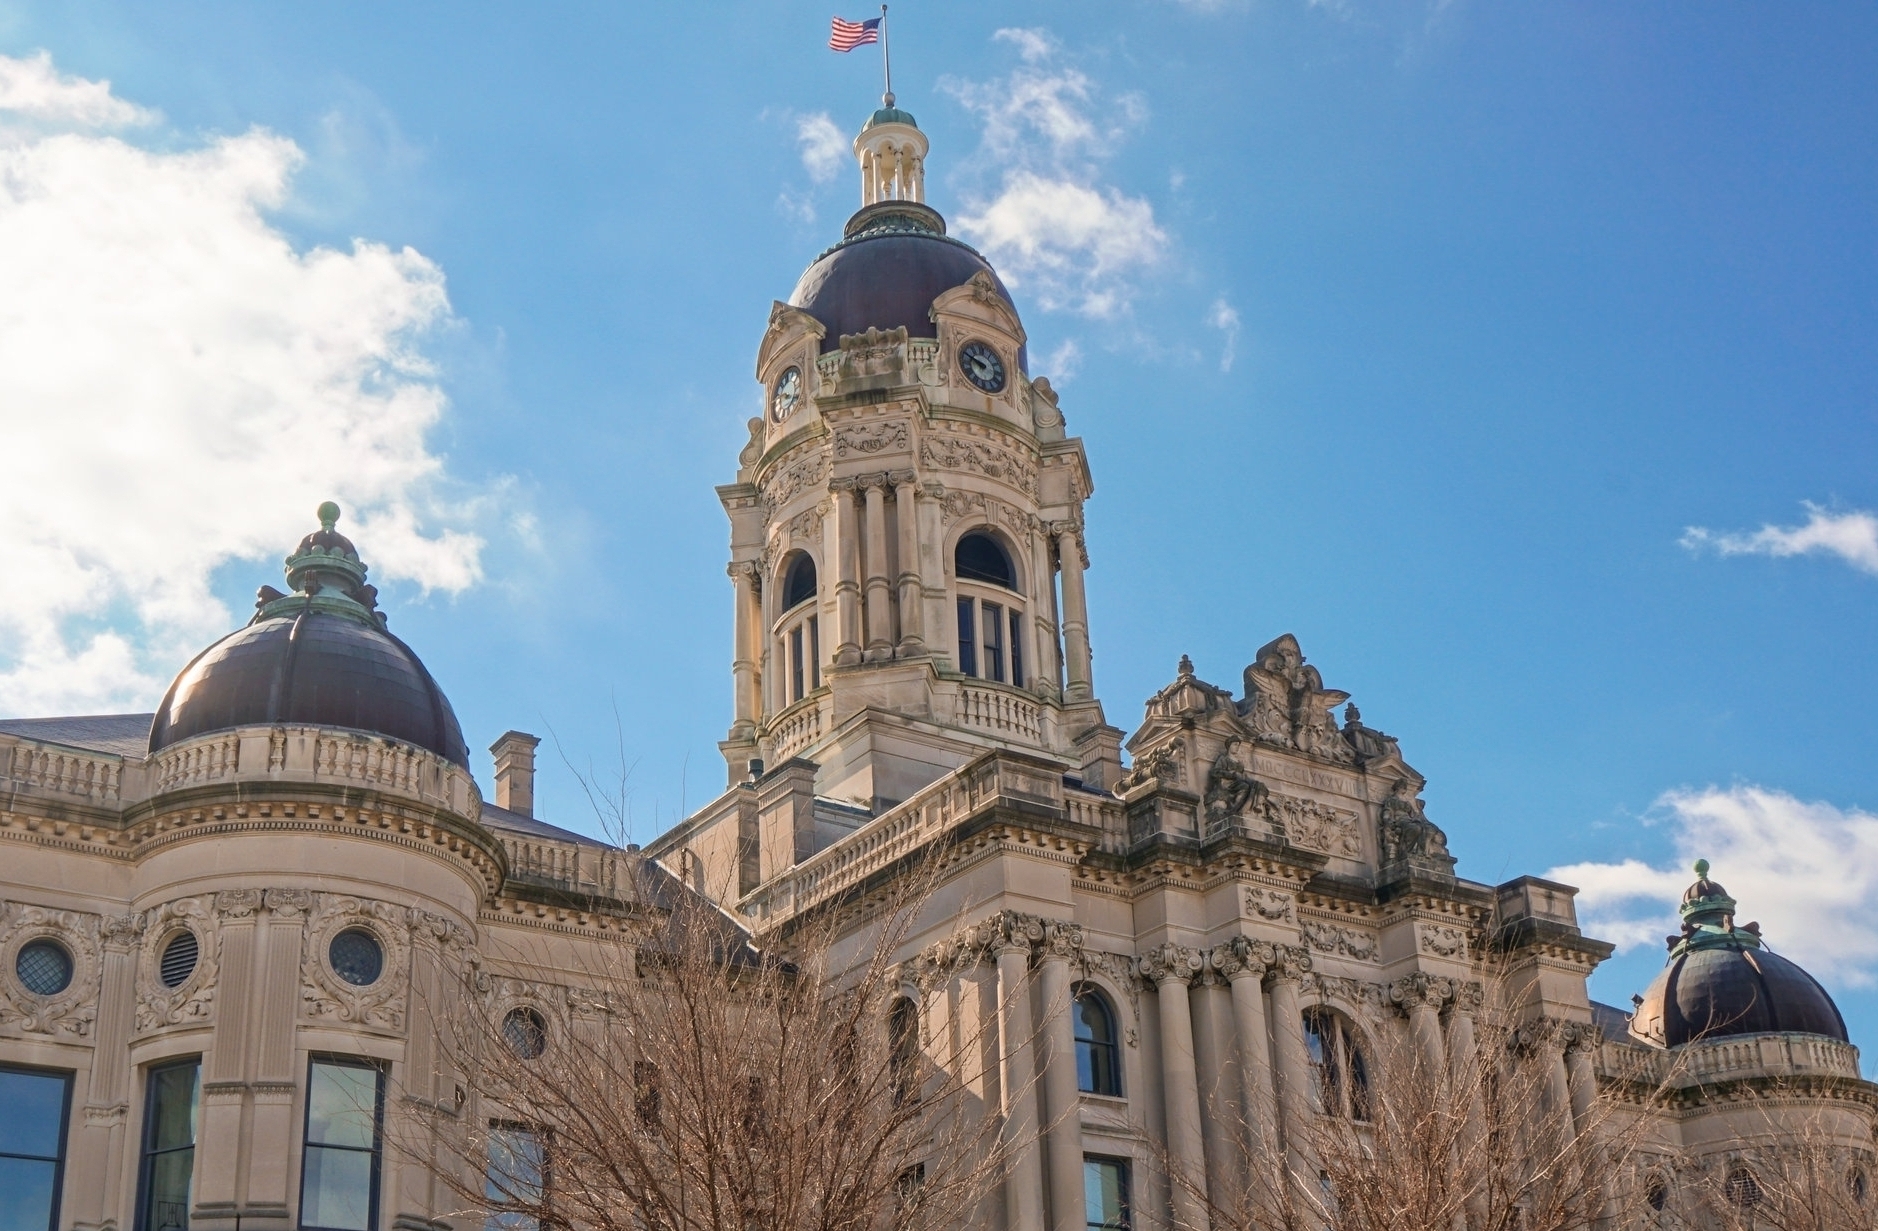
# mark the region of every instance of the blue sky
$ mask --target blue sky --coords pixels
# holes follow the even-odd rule
[[[1005,273],[1098,481],[1088,512],[1097,690],[1123,728],[1187,652],[1208,679],[1232,687],[1257,646],[1286,630],[1431,781],[1425,798],[1473,879],[1566,869],[1583,884],[1602,930],[1633,945],[1593,985],[1618,1004],[1651,977],[1688,861],[1703,853],[1776,945],[1822,975],[1867,1046],[1878,1041],[1878,866],[1871,632],[1878,587],[1878,347],[1878,12],[1865,5],[1342,3],[907,4],[894,7],[895,88],[932,138],[928,195]],[[605,768],[623,745],[640,838],[719,790],[730,687],[726,527],[711,487],[729,479],[758,397],[751,366],[765,317],[856,204],[855,175],[836,150],[876,102],[878,59],[826,51],[827,6],[0,4],[0,153],[11,177],[0,259],[14,301],[0,313],[0,403],[17,475],[1,498],[0,707],[11,714],[147,707],[193,650],[237,622],[324,495],[340,497],[394,618],[451,695],[475,749],[512,726],[548,735],[543,812],[577,829],[591,824],[568,760]]]

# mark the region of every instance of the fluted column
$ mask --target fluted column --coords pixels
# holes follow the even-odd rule
[[[1447,1024],[1447,1037],[1450,1075],[1464,1101],[1465,1121],[1459,1143],[1460,1149],[1465,1156],[1484,1146],[1484,1111],[1481,1101],[1482,1072],[1475,1031],[1475,1017],[1484,999],[1484,986],[1476,981],[1456,984]],[[1469,1202],[1467,1218],[1476,1226],[1484,1225],[1486,1208],[1482,1195],[1477,1194]]]
[[[96,1228],[114,1217],[122,1202],[120,1192],[126,1142],[130,1079],[128,1043],[134,1009],[137,948],[143,934],[143,918],[134,915],[106,916],[100,923],[101,973],[91,1070],[81,1118],[77,1107],[73,1107],[74,1138],[85,1144],[69,1153],[67,1183],[73,1199],[69,1207],[69,1226]]]
[[[861,660],[861,607],[859,545],[859,529],[855,510],[856,482],[851,477],[831,480],[830,489],[835,503],[837,550],[835,591],[839,640],[835,658],[836,666],[857,665]]]
[[[914,470],[895,471],[890,477],[895,491],[899,565],[897,580],[900,635],[896,653],[900,657],[913,657],[925,653],[923,629],[919,539],[918,486]]]
[[[1305,1044],[1299,993],[1302,980],[1311,968],[1311,958],[1303,949],[1292,947],[1276,947],[1270,975],[1273,1040],[1277,1060],[1278,1098],[1287,1152],[1287,1164],[1292,1176],[1302,1181],[1315,1173],[1308,1146],[1308,1118],[1314,1114],[1315,1095],[1311,1088],[1312,1074],[1308,1051]],[[1304,1195],[1309,1198],[1314,1195],[1307,1190]]]
[[[1204,1200],[1205,1160],[1188,983],[1204,966],[1200,951],[1165,943],[1138,959],[1139,974],[1157,988],[1164,1097],[1170,1169],[1179,1173],[1170,1178],[1175,1231],[1207,1231],[1208,1221]]]
[[[1276,956],[1273,945],[1241,936],[1212,950],[1211,960],[1216,970],[1229,982],[1237,1050],[1248,1160],[1260,1158],[1279,1140],[1279,1132],[1262,979]]]
[[[1079,530],[1072,522],[1060,522],[1052,527],[1058,551],[1062,582],[1062,616],[1067,678],[1066,701],[1086,701],[1093,698],[1091,650],[1088,637],[1086,596],[1084,583],[1082,545]]]
[[[1571,1023],[1564,1028],[1565,1058],[1572,1119],[1577,1133],[1588,1131],[1596,1093],[1596,1082],[1593,1061],[1599,1038],[1597,1028],[1591,1024]]]
[[[1054,1231],[1086,1231],[1079,1090],[1073,1029],[1070,958],[1082,945],[1081,928],[1073,924],[1048,923],[1041,951],[1039,989],[1044,1020],[1040,1034],[1044,1045],[1043,1087],[1050,1202],[1050,1224]]]
[[[1000,1054],[1001,1058],[1000,1091],[1004,1109],[1003,1138],[1011,1166],[1005,1179],[1006,1231],[1043,1231],[1043,1169],[1038,1144],[1038,1119],[1033,1029],[1027,974],[1031,944],[1042,935],[1040,927],[1012,915],[1000,921],[1002,933],[992,944],[998,972]]]
[[[734,561],[727,568],[734,585],[733,656],[734,715],[731,739],[753,739],[760,714],[757,692],[757,647],[761,642],[756,582],[756,564],[751,561]]]
[[[865,605],[867,636],[864,660],[879,661],[892,657],[893,639],[892,588],[888,574],[884,498],[885,476],[872,476],[864,487],[866,584]]]
[[[1047,695],[1061,695],[1061,650],[1057,635],[1055,619],[1056,599],[1050,560],[1050,540],[1034,518],[1030,539],[1031,568],[1034,581],[1031,590],[1031,624],[1034,646],[1032,674],[1034,683],[1047,683]]]
[[[1389,988],[1390,1000],[1403,1009],[1407,1015],[1428,1080],[1441,1082],[1447,1065],[1439,1017],[1441,1008],[1453,994],[1452,980],[1416,972],[1397,979]]]

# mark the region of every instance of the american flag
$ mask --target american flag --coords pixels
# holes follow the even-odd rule
[[[881,23],[881,18],[873,18],[858,22],[852,22],[834,16],[829,44],[832,50],[845,53],[859,46],[878,43],[878,30]]]

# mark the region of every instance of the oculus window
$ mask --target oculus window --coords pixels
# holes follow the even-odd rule
[[[369,1060],[338,1057],[317,1057],[310,1062],[299,1225],[305,1231],[371,1231],[377,1224],[385,1073],[380,1065]]]
[[[0,1227],[8,1231],[57,1231],[72,1080],[70,1073],[0,1066],[0,1171]]]
[[[55,996],[66,989],[71,983],[74,971],[73,961],[67,950],[57,942],[47,939],[36,939],[21,947],[16,956],[15,974],[21,986],[34,995],[45,997]]]
[[[200,1059],[194,1058],[153,1068],[148,1073],[139,1176],[138,1231],[185,1231],[188,1226],[199,1107]]]

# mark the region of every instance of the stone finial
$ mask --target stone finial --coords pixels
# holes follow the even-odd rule
[[[1194,665],[1189,655],[1183,653],[1178,661],[1177,674],[1181,677],[1192,677],[1195,673]]]

